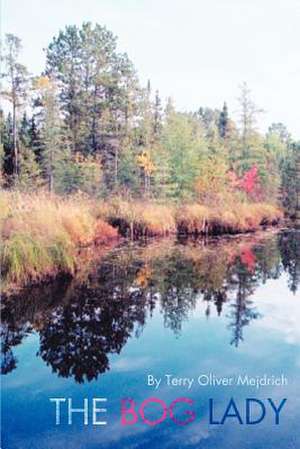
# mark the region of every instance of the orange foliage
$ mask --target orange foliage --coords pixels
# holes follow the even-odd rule
[[[150,279],[151,279],[151,275],[152,273],[150,268],[146,265],[140,269],[137,274],[136,280],[136,284],[141,287],[143,288],[147,287]]]
[[[112,226],[100,219],[98,219],[96,224],[94,236],[94,240],[96,244],[106,243],[107,242],[112,239],[114,239],[118,237],[118,233],[117,229],[113,228]]]

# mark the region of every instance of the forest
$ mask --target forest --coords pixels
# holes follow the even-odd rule
[[[0,220],[3,243],[1,251],[2,274],[9,283],[24,283],[63,271],[73,273],[78,262],[78,248],[93,243],[104,243],[121,235],[132,237],[162,235],[173,233],[203,235],[252,231],[263,225],[277,224],[283,217],[300,218],[299,204],[300,178],[300,143],[293,138],[283,123],[271,123],[267,132],[261,132],[259,125],[262,112],[246,82],[237,87],[239,109],[235,121],[229,107],[221,98],[219,110],[200,104],[196,111],[178,111],[172,98],[163,99],[150,81],[143,87],[133,64],[127,55],[118,51],[116,35],[100,24],[84,23],[81,27],[67,26],[54,37],[45,50],[45,68],[41,74],[31,74],[22,62],[22,41],[12,33],[5,36],[2,55],[0,129],[1,188],[0,193]]]

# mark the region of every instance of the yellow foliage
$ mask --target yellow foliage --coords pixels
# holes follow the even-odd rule
[[[35,88],[41,90],[46,90],[51,86],[51,82],[48,76],[41,76],[35,79]]]
[[[144,288],[148,286],[149,281],[151,278],[152,272],[150,268],[146,265],[140,269],[137,274],[136,280],[136,284],[140,287]]]
[[[137,162],[140,167],[144,170],[147,175],[151,175],[155,170],[155,166],[152,160],[151,159],[150,152],[148,151],[144,151],[139,155],[137,157]]]
[[[222,158],[218,157],[210,157],[203,161],[200,166],[199,172],[199,176],[196,182],[195,187],[196,193],[198,198],[200,202],[207,204],[211,204],[213,202],[216,204],[222,201],[222,196],[225,191],[229,189],[228,167],[226,162]]]

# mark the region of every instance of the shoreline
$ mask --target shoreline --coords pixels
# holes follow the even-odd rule
[[[93,270],[98,263],[101,263],[102,258],[115,249],[119,245],[126,245],[130,243],[138,244],[141,242],[153,242],[171,238],[179,241],[186,241],[193,240],[194,242],[199,241],[199,252],[203,246],[207,247],[218,244],[222,242],[239,241],[239,239],[244,239],[255,238],[259,240],[265,237],[277,234],[285,230],[295,228],[282,227],[278,225],[274,226],[261,227],[253,231],[248,231],[231,234],[200,235],[182,234],[174,233],[163,236],[141,236],[133,240],[118,235],[108,241],[96,244],[94,241],[85,247],[77,248],[76,267],[73,273],[61,270],[51,274],[47,273],[41,274],[32,281],[23,284],[13,283],[8,283],[2,290],[3,298],[8,299],[13,296],[17,296],[22,295],[27,289],[43,287],[53,282],[57,282],[60,278],[65,280],[69,277],[70,281],[78,279],[84,279],[85,275]]]
[[[232,236],[254,233],[267,227],[279,227],[283,220],[283,213],[278,207],[265,203],[247,203],[209,207],[196,203],[184,205],[162,204],[156,202],[126,201],[114,197],[107,202],[80,196],[60,197],[40,192],[36,194],[21,194],[17,192],[1,192],[0,198],[1,206],[0,220],[2,241],[1,254],[1,271],[3,292],[16,287],[30,285],[54,278],[59,275],[67,275],[72,277],[90,262],[81,255],[88,252],[90,260],[94,259],[93,251],[98,253],[112,242],[119,242],[122,237],[132,240],[155,237],[201,238]]]

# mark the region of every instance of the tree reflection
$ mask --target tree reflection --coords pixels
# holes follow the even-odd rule
[[[244,327],[249,325],[251,321],[258,318],[259,314],[254,306],[252,301],[248,299],[254,292],[258,284],[255,272],[255,267],[252,262],[249,265],[245,260],[242,253],[239,261],[237,261],[234,267],[234,275],[231,280],[231,288],[234,293],[234,299],[230,305],[230,311],[228,315],[229,321],[230,319],[229,327],[232,331],[231,345],[232,343],[236,348],[242,340],[243,342],[243,333]]]
[[[11,297],[3,302],[1,335],[2,339],[2,373],[7,374],[16,368],[17,362],[12,350],[32,331],[39,332],[40,346],[38,354],[59,376],[72,377],[78,382],[90,381],[110,369],[110,355],[119,353],[132,336],[140,337],[148,318],[156,308],[162,313],[164,326],[170,329],[178,336],[183,332],[183,325],[200,302],[205,303],[205,313],[208,318],[214,311],[216,316],[224,315],[231,333],[230,343],[236,347],[244,340],[244,328],[261,316],[250,298],[258,286],[270,279],[277,279],[284,269],[289,275],[289,288],[295,293],[299,283],[299,233],[286,232],[265,240],[247,238],[215,241],[207,246],[198,241],[175,242],[171,240],[155,241],[147,245],[128,245],[114,250],[101,261],[100,265],[83,280],[65,279],[29,290],[22,296]]]
[[[64,306],[59,306],[45,319],[44,324],[40,332],[40,356],[62,377],[74,377],[77,382],[89,381],[96,378],[109,369],[109,354],[119,353],[133,332],[144,325],[147,307],[146,300],[142,290],[132,288],[132,280],[135,270],[120,266],[104,264],[90,284],[83,285],[74,291],[75,295],[70,298],[68,304]],[[124,277],[124,268],[127,272]]]
[[[296,293],[298,289],[300,281],[300,231],[287,232],[280,234],[278,246],[281,254],[282,264],[289,277],[289,287],[292,292]]]
[[[31,326],[29,324],[21,326],[14,327],[11,323],[7,322],[2,322],[0,327],[1,345],[1,373],[6,374],[12,371],[16,368],[17,364],[17,359],[13,352],[13,348],[21,343],[24,337],[28,335],[31,330]]]

